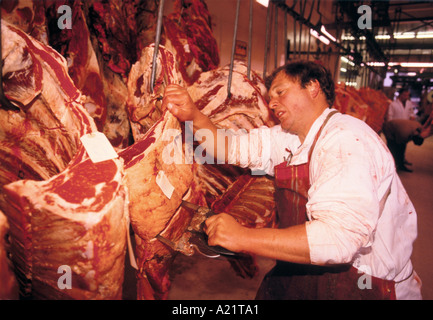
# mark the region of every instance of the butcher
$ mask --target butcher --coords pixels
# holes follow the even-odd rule
[[[277,260],[276,265],[265,277],[257,293],[256,299],[421,299],[421,282],[415,271],[411,262],[413,243],[417,236],[417,219],[416,212],[396,172],[393,157],[379,136],[363,122],[351,116],[342,114],[332,108],[335,94],[333,80],[328,70],[314,62],[291,62],[275,70],[266,80],[270,106],[281,123],[275,127],[254,129],[247,133],[231,135],[222,146],[217,143],[219,132],[212,122],[197,109],[185,88],[175,85],[166,87],[163,105],[181,121],[192,121],[194,130],[209,129],[214,133],[214,156],[239,165],[262,171],[275,177],[276,190],[275,194],[279,219],[279,228],[245,228],[226,212],[207,218],[206,225],[209,245],[219,245],[233,251],[268,257]],[[255,146],[254,157],[249,152],[251,144]],[[247,153],[248,162],[238,160]]]

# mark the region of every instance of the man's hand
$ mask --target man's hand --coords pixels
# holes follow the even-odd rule
[[[172,84],[167,86],[165,90],[164,95],[162,102],[162,110],[168,109],[179,121],[193,121],[197,119],[201,114],[195,105],[190,96],[186,88],[175,84]]]
[[[205,223],[205,231],[208,236],[208,245],[213,246],[218,245],[232,251],[237,252],[243,251],[239,244],[239,239],[243,236],[243,232],[245,228],[237,222],[235,218],[225,213],[220,213],[222,214],[215,215],[207,219]]]

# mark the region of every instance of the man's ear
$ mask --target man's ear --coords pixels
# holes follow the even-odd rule
[[[312,98],[316,98],[319,94],[321,89],[319,82],[316,80],[310,80],[309,84],[307,85],[307,89],[308,89]]]

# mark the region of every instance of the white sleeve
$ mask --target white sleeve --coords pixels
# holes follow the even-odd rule
[[[265,174],[274,175],[274,166],[278,164],[282,157],[282,153],[281,150],[285,148],[280,146],[285,139],[281,137],[280,133],[277,128],[260,127],[260,128],[253,129],[248,133],[245,131],[234,132],[230,140],[230,144],[227,163],[237,165],[244,168],[248,167],[252,170],[253,174]]]
[[[357,137],[346,131],[345,135],[336,133],[326,137],[326,141],[321,147],[322,151],[315,150],[317,155],[311,163],[310,173],[313,172],[312,183],[309,193],[309,200],[307,204],[307,211],[311,219],[306,226],[309,245],[311,262],[315,264],[330,264],[349,263],[360,248],[370,246],[379,215],[379,202],[374,170],[371,164],[371,153],[365,149],[369,141],[364,138]]]

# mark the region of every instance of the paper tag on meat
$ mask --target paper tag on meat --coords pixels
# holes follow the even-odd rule
[[[99,132],[93,132],[95,133],[86,134],[80,138],[92,162],[96,163],[117,158],[118,155],[112,146],[108,139],[103,133]]]
[[[168,199],[171,199],[172,193],[173,195],[174,188],[163,171],[159,171],[156,177],[156,182]]]

